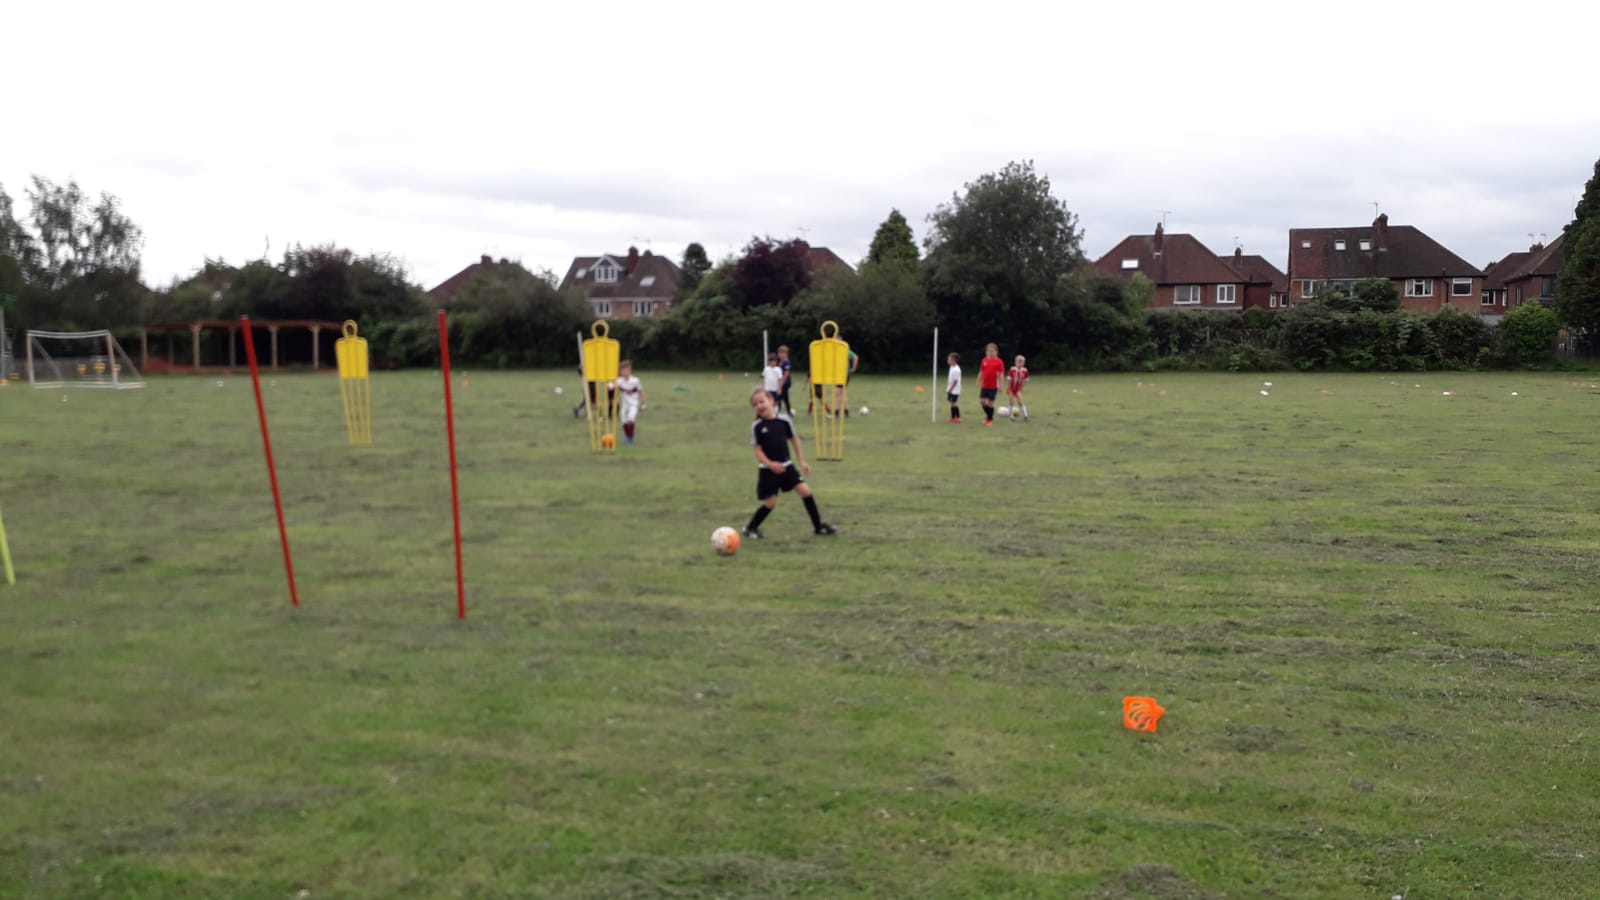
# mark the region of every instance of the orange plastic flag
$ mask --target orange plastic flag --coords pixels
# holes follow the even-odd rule
[[[1129,729],[1137,731],[1156,732],[1158,723],[1165,711],[1154,698],[1129,696],[1123,700],[1123,724]]]

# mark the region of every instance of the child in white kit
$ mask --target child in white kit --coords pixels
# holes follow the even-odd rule
[[[615,382],[620,410],[620,418],[623,425],[626,444],[633,444],[635,435],[635,424],[638,413],[643,404],[643,390],[639,378],[633,374],[631,360],[622,360],[618,366],[618,377]]]
[[[781,401],[782,385],[785,374],[778,355],[774,353],[768,355],[767,364],[762,373],[763,381],[763,387],[771,396],[775,404]]]

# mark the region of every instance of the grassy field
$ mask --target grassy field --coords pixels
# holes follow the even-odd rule
[[[1566,374],[1038,376],[1029,394],[1033,421],[982,427],[974,390],[962,426],[931,422],[927,378],[859,378],[842,462],[817,462],[810,482],[839,537],[817,539],[793,495],[735,558],[711,553],[712,528],[743,525],[755,506],[745,373],[642,373],[648,396],[637,445],[595,456],[571,410],[572,373],[457,373],[456,402],[468,619],[457,621],[442,394],[436,372],[374,377],[375,447],[347,447],[335,378],[300,374],[263,382],[302,604],[291,609],[248,378],[156,378],[141,392],[0,390],[0,503],[19,580],[0,592],[0,896],[11,897],[1313,897],[1587,897],[1599,883],[1600,478],[1594,477],[1598,378]],[[1153,695],[1168,709],[1156,735],[1121,728],[1121,699]]]

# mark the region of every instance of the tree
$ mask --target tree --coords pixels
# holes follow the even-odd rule
[[[733,287],[742,308],[771,305],[784,306],[810,284],[811,276],[807,261],[810,246],[799,238],[778,242],[769,236],[753,238],[733,267],[732,276]]]
[[[1592,176],[1586,184],[1584,192],[1575,207],[1573,220],[1566,225],[1562,233],[1570,239],[1576,226],[1593,220],[1600,215],[1600,159],[1597,159]]]
[[[37,253],[32,236],[15,218],[12,198],[0,185],[0,292],[16,297],[22,294],[30,275],[37,270]]]
[[[678,288],[678,300],[686,297],[693,293],[705,276],[711,270],[712,265],[703,246],[696,242],[692,242],[685,248],[680,265],[680,280]]]
[[[1538,366],[1552,361],[1554,339],[1560,328],[1560,322],[1556,312],[1537,303],[1528,303],[1510,310],[1498,325],[1503,357],[1506,363],[1513,366]]]
[[[139,281],[140,250],[143,242],[142,231],[122,211],[116,198],[107,192],[92,201],[73,180],[62,186],[34,174],[26,193],[30,202],[29,229],[22,226],[14,215],[11,197],[0,187],[0,289],[18,296],[18,320],[33,327],[94,328],[132,324],[138,320],[148,292]]]
[[[874,265],[897,263],[915,265],[919,260],[919,253],[915,243],[912,230],[904,216],[896,209],[891,209],[889,216],[877,229],[867,255],[867,263]]]
[[[1596,161],[1594,173],[1574,211],[1574,219],[1565,228],[1562,240],[1565,259],[1556,282],[1556,304],[1561,317],[1568,323],[1593,334],[1600,331],[1600,161]]]
[[[1081,237],[1075,216],[1051,192],[1049,178],[1035,172],[1031,161],[1009,163],[1002,171],[979,177],[928,217],[930,228],[925,240],[928,293],[952,339],[951,346],[975,345],[991,340],[1013,346],[1048,332],[1053,296],[1058,279],[1082,265]]]
[[[559,291],[555,276],[547,271],[531,272],[519,263],[506,260],[482,268],[451,303],[451,315],[460,319],[460,353],[463,361],[479,361],[501,366],[570,364],[573,360],[575,334],[586,329],[592,319],[592,309],[579,290]]]

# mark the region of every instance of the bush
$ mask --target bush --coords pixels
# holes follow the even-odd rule
[[[1555,311],[1536,303],[1527,303],[1512,310],[1501,320],[1499,331],[1502,359],[1505,365],[1531,367],[1547,365],[1553,361],[1552,345],[1561,324]]]

